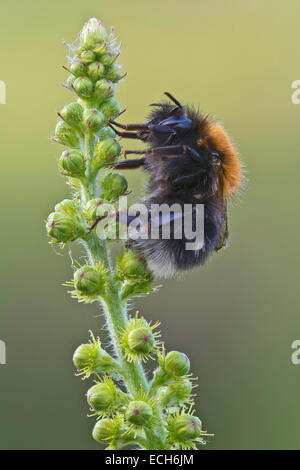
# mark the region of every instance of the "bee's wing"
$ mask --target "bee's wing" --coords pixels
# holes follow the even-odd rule
[[[227,246],[228,236],[228,226],[227,209],[227,205],[226,201],[224,201],[224,205],[223,220],[222,229],[220,237],[216,245],[215,250],[215,251],[219,251],[222,248]]]

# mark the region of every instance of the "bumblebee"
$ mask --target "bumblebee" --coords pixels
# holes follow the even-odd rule
[[[187,205],[192,208],[192,214],[196,213],[197,204],[204,204],[204,235],[202,245],[191,250],[186,248],[187,239],[184,235],[179,239],[174,236],[174,226],[169,239],[162,239],[164,237],[129,240],[130,246],[141,254],[147,261],[149,268],[158,276],[169,277],[205,263],[210,254],[226,246],[228,237],[227,212],[227,201],[240,190],[242,178],[241,164],[238,154],[222,126],[205,115],[198,112],[191,106],[183,105],[169,93],[164,94],[170,99],[166,102],[150,104],[154,108],[145,124],[134,124],[124,125],[112,120],[110,125],[119,137],[140,140],[148,146],[143,150],[125,150],[125,159],[128,154],[138,154],[139,158],[119,161],[113,167],[121,170],[141,168],[149,174],[148,188],[143,202],[148,209],[148,227],[155,222],[151,219],[151,208],[153,204],[167,204],[170,208],[174,203],[183,208]],[[173,213],[169,221],[174,224],[176,218]],[[159,225],[164,225],[160,218]]]

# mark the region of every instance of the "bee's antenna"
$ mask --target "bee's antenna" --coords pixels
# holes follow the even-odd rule
[[[169,97],[171,101],[172,101],[180,108],[182,108],[182,106],[180,102],[172,96],[169,92],[165,92],[164,94],[168,97]]]

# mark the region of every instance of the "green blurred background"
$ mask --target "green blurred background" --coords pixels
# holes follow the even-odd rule
[[[162,331],[167,347],[185,351],[191,358],[193,372],[199,377],[197,408],[206,429],[216,434],[205,447],[209,449],[300,449],[300,367],[291,364],[291,342],[300,338],[299,303],[299,138],[299,107],[291,103],[291,82],[300,78],[299,27],[300,4],[298,0],[225,0],[79,1],[0,0],[0,78],[7,84],[7,105],[0,105],[1,197],[1,301],[0,338],[7,343],[7,365],[0,365],[0,447],[6,449],[98,449],[90,434],[95,419],[85,417],[88,410],[84,395],[89,384],[75,377],[71,358],[74,348],[88,338],[88,328],[104,336],[101,314],[96,305],[80,305],[70,298],[62,284],[72,273],[68,251],[59,257],[48,244],[43,222],[57,201],[68,196],[68,189],[57,172],[56,158],[62,150],[47,139],[55,128],[56,111],[73,98],[61,85],[67,74],[61,69],[66,52],[61,40],[72,41],[86,20],[94,15],[108,26],[114,25],[123,45],[120,61],[129,77],[119,86],[117,98],[128,110],[122,121],[143,121],[149,103],[160,99],[166,89],[183,101],[192,103],[220,118],[236,142],[246,168],[246,190],[230,208],[230,247],[213,257],[203,269],[195,270],[182,279],[167,281],[158,293],[139,300],[135,305],[148,319],[162,320]],[[127,175],[137,199],[142,192],[145,179],[138,170]]]

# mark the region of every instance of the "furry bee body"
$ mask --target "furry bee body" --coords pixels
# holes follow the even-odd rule
[[[197,204],[204,204],[204,242],[201,247],[190,250],[185,249],[187,240],[184,235],[179,239],[174,238],[174,221],[170,220],[171,224],[171,239],[144,239],[140,238],[130,241],[132,248],[139,251],[146,259],[151,270],[159,276],[168,277],[187,270],[198,265],[203,265],[211,253],[225,246],[228,237],[227,222],[227,199],[239,190],[241,179],[241,167],[239,159],[226,133],[220,125],[213,122],[207,117],[197,112],[188,106],[183,106],[169,94],[167,94],[176,105],[169,103],[153,104],[157,107],[152,111],[147,122],[141,125],[121,125],[115,122],[111,124],[133,132],[124,132],[116,131],[121,137],[136,138],[146,143],[148,148],[144,151],[129,151],[125,153],[142,153],[144,157],[133,160],[125,160],[116,164],[115,168],[126,169],[142,167],[149,175],[147,194],[142,202],[147,206],[149,213],[148,223],[151,227],[151,208],[153,204],[167,204],[170,208],[174,203],[183,208],[186,203],[195,209]]]

